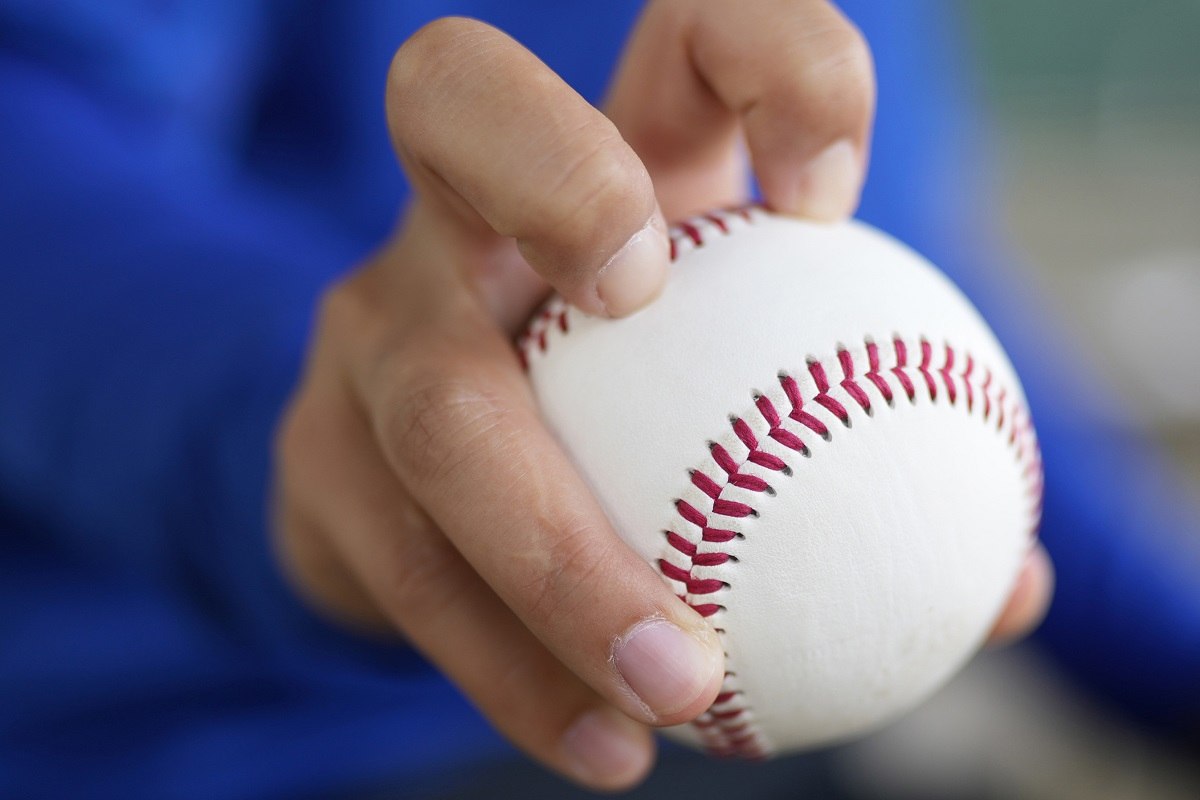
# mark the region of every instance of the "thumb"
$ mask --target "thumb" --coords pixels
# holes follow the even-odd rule
[[[448,17],[424,27],[398,51],[389,76],[387,100],[389,124],[397,152],[422,199],[434,205],[459,235],[486,242],[514,239],[524,259],[543,279],[586,313],[620,317],[641,308],[658,294],[665,279],[669,255],[667,229],[647,170],[613,124],[525,48],[498,30],[475,20]]]

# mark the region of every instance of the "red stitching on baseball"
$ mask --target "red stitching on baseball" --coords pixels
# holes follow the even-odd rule
[[[824,439],[829,439],[831,435],[827,426],[813,415],[803,410],[804,402],[797,382],[789,376],[781,375],[781,384],[792,408],[788,417],[813,431]]]
[[[951,373],[954,363],[954,350],[948,345],[946,345],[945,352],[945,364],[939,371],[942,377],[947,390],[947,395],[951,405],[955,405],[957,398],[957,391]]]
[[[717,235],[724,236],[732,234],[736,229],[735,220],[741,223],[753,223],[755,210],[761,208],[756,203],[745,206],[714,211],[673,225],[669,231],[670,261],[676,261],[686,250],[703,247]],[[545,353],[550,343],[545,335],[550,328],[557,327],[563,335],[569,331],[569,316],[576,311],[556,295],[538,312],[532,317],[530,323],[516,338],[515,345],[522,369],[528,371],[532,350]]]
[[[723,216],[716,213],[710,213],[703,216],[704,219],[712,223],[724,234],[729,234],[729,228]]]
[[[930,371],[932,356],[932,348],[929,342],[922,338],[920,342],[921,360],[918,370],[923,377],[925,381],[931,400],[937,401],[937,385]]]
[[[729,419],[735,436],[748,452],[740,462],[724,447],[713,442],[709,451],[716,469],[725,476],[723,485],[701,469],[691,472],[692,484],[708,498],[712,509],[707,514],[683,499],[675,502],[682,523],[699,528],[701,542],[731,542],[741,534],[715,526],[716,518],[742,519],[758,514],[751,504],[722,497],[725,488],[731,487],[755,493],[775,492],[765,479],[741,471],[745,464],[753,463],[775,472],[791,474],[785,461],[760,449],[761,441],[745,418],[734,416]],[[965,396],[967,413],[974,413],[976,362],[970,354],[958,352],[947,342],[942,367],[933,366],[933,346],[928,340],[920,339],[921,360],[917,366],[908,365],[906,342],[897,335],[892,340],[897,363],[889,372],[915,403],[917,391],[910,370],[920,374],[929,401],[939,402],[939,376],[949,405],[958,406],[957,397]],[[693,723],[710,755],[762,759],[770,750],[753,723],[751,706],[742,691],[726,684],[711,707]],[[686,568],[662,558],[658,564],[663,575],[685,587],[681,599],[707,618],[725,609],[710,597],[731,587],[726,580],[699,577],[694,570],[736,561],[734,554],[725,550],[700,552],[697,544],[675,531],[665,532],[672,549],[686,556]],[[1031,520],[1040,516],[1042,481],[1040,458],[1031,422],[1022,407],[1007,408],[1007,390],[1002,387],[993,399],[991,371],[985,371],[980,391],[984,397],[985,413],[995,405],[998,410],[995,426],[1026,467],[1022,470],[1032,502]],[[754,407],[769,429],[766,437],[806,457],[811,452],[798,433],[785,429],[785,418],[770,399],[761,393],[754,395]],[[831,438],[829,427],[805,408],[805,398],[797,380],[786,374],[779,374],[779,383],[792,409],[785,417],[827,440]],[[830,393],[834,391],[824,362],[810,358],[807,369],[817,392],[811,399],[848,426],[851,416],[846,406]],[[858,380],[854,356],[849,349],[839,346],[836,358],[843,377],[838,385],[867,414],[873,413],[870,394]],[[865,343],[868,369],[864,377],[889,406],[895,394],[881,364],[878,345],[868,339]]]
[[[868,356],[868,371],[865,376],[880,392],[889,406],[893,404],[893,395],[890,386],[880,371],[880,363],[878,347],[873,341],[868,340],[866,344]]]
[[[806,367],[817,391],[809,400],[850,428],[851,411],[831,393],[838,387],[866,414],[874,413],[868,383],[890,408],[895,403],[894,381],[913,404],[917,399],[917,381],[923,383],[929,401],[938,402],[938,374],[950,406],[956,406],[961,389],[967,412],[973,414],[977,393],[983,399],[982,419],[1002,435],[1024,466],[1022,474],[1028,485],[1031,520],[1030,536],[1035,536],[1043,502],[1044,479],[1040,451],[1028,414],[1018,407],[1007,409],[1007,387],[994,388],[993,373],[985,367],[977,388],[977,367],[971,353],[959,352],[946,342],[942,366],[934,366],[933,345],[924,338],[919,339],[920,361],[910,365],[908,344],[897,334],[891,340],[896,365],[884,368],[879,345],[869,338],[865,342],[867,368],[859,380],[854,355],[840,345],[835,354],[841,377],[834,387],[824,362],[810,358]],[[695,575],[694,570],[738,561],[735,554],[723,548],[701,553],[699,543],[727,545],[745,537],[740,532],[720,525],[722,516],[734,522],[759,515],[752,505],[720,496],[729,487],[752,493],[775,494],[768,480],[742,471],[747,463],[784,476],[793,474],[785,459],[761,449],[760,439],[744,419],[733,415],[729,420],[734,434],[747,451],[740,462],[722,444],[710,443],[709,452],[717,478],[699,468],[690,473],[691,484],[709,501],[707,514],[682,498],[673,501],[681,523],[699,530],[699,539],[671,530],[662,531],[670,548],[683,557],[686,567],[661,558],[657,563],[663,576],[684,587],[680,599],[708,619],[726,609],[714,596],[731,588],[727,581]],[[769,755],[769,746],[753,722],[753,711],[742,690],[729,683],[738,679],[731,669],[714,703],[692,723],[710,755],[760,760]],[[828,425],[808,408],[798,380],[782,372],[777,376],[789,407],[782,411],[764,394],[754,394],[754,407],[769,429],[764,437],[805,458],[812,454],[802,437],[808,431],[828,441],[833,437]],[[674,226],[670,232],[670,259],[677,260],[685,251],[705,246],[709,238],[734,233],[733,220],[754,223],[754,205],[705,214]],[[543,308],[517,340],[517,352],[526,370],[533,350],[544,353],[548,346],[547,331],[556,326],[563,335],[569,331],[571,307],[557,296]],[[800,431],[788,429],[789,421],[802,427]],[[958,363],[963,365],[961,373],[954,372]]]
[[[692,483],[704,493],[715,499],[719,494],[721,487],[704,473],[694,470],[691,474]]]
[[[986,422],[990,419],[992,409],[991,392],[991,385],[993,377],[989,369],[985,375],[985,379],[982,385],[981,389],[984,396],[984,410],[983,417]]]
[[[971,381],[975,363],[973,357],[968,353],[966,359],[966,365],[962,376],[966,395],[967,411],[972,412],[974,408],[974,393]]]
[[[907,347],[903,340],[898,337],[894,338],[894,346],[897,359],[897,365],[890,370],[896,376],[904,390],[910,402],[915,401],[916,392],[915,386],[905,370],[907,369]]]
[[[819,361],[811,360],[808,365],[808,369],[816,384],[819,393],[812,400],[827,409],[845,425],[850,425],[850,416],[845,406],[830,395],[830,385],[826,375],[824,367]]]
[[[679,230],[683,233],[697,246],[701,246],[704,242],[703,236],[699,229],[693,224],[686,221],[678,223]]]
[[[872,409],[868,394],[854,381],[854,364],[851,354],[843,348],[838,350],[838,358],[843,374],[843,379],[839,385],[857,402],[864,411],[871,413]]]

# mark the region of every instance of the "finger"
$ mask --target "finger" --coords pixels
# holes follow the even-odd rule
[[[405,494],[377,449],[366,420],[355,412],[347,395],[310,392],[284,435],[285,447],[304,456],[289,460],[288,492],[299,500],[304,523],[320,530],[332,556],[351,574],[377,607],[375,613],[401,632],[454,682],[503,735],[547,766],[591,787],[608,790],[626,788],[641,780],[653,762],[654,744],[648,730],[611,706],[557,661],[505,606]]]
[[[989,636],[989,644],[998,646],[1010,643],[1030,633],[1041,621],[1047,612],[1053,592],[1054,572],[1052,563],[1044,547],[1039,542],[1029,553],[1005,608],[997,620]]]
[[[334,550],[325,529],[313,524],[311,512],[306,513],[297,508],[292,499],[279,501],[287,505],[276,512],[272,527],[274,551],[289,583],[314,607],[335,622],[371,634],[394,634],[394,623],[384,615],[375,601],[363,588],[361,579],[349,570],[341,554]]]
[[[857,205],[866,164],[875,91],[871,54],[861,34],[836,8],[823,0],[749,0],[735,4],[713,0],[666,0],[649,5],[621,64],[607,110],[652,174],[664,208],[672,218],[735,200],[746,191],[738,142],[743,133],[765,201],[776,210],[824,220],[847,217]]]
[[[358,392],[367,402],[373,429],[389,463],[416,500],[487,583],[554,654],[602,696],[633,717],[654,724],[676,724],[696,717],[716,696],[722,676],[723,654],[716,633],[699,615],[673,595],[659,574],[619,539],[585,483],[539,419],[527,384],[506,340],[483,317],[459,313],[410,332],[377,363],[357,367]]]
[[[485,244],[496,237],[514,237],[526,262],[566,298],[588,313],[622,316],[638,309],[658,294],[665,279],[669,250],[666,227],[646,168],[608,120],[528,51],[500,31],[472,19],[446,18],[424,27],[397,52],[388,77],[387,106],[389,123],[397,153],[420,193],[441,211],[445,232]]]

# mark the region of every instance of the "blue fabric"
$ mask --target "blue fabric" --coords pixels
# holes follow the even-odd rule
[[[597,100],[639,4],[546,2],[318,2],[2,0],[0,18],[0,797],[239,797],[310,794],[391,780],[414,786],[445,779],[459,765],[509,752],[455,691],[418,656],[402,647],[357,639],[317,621],[286,590],[268,557],[264,521],[271,429],[300,367],[314,300],[323,284],[350,267],[385,235],[406,192],[385,134],[381,94],[390,54],[419,24],[446,13],[470,13],[507,29],[592,100]],[[1103,426],[1105,390],[1073,358],[1073,345],[1017,282],[983,220],[985,187],[960,182],[985,150],[980,120],[966,102],[955,32],[929,3],[844,3],[874,44],[881,86],[875,160],[861,215],[927,253],[967,289],[996,326],[1025,378],[1044,442],[1048,487],[1044,538],[1059,566],[1060,596],[1038,640],[1080,681],[1145,720],[1174,729],[1200,720],[1200,581],[1166,537],[1200,530],[1164,465],[1135,435]]]

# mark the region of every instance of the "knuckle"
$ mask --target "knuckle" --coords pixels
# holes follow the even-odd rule
[[[561,175],[556,185],[552,184],[548,193],[557,199],[555,206],[561,215],[568,215],[579,207],[592,203],[606,207],[617,206],[628,200],[630,196],[644,190],[650,191],[649,178],[643,166],[613,127],[606,120],[600,123],[605,128],[592,138],[592,144],[571,155],[561,167]]]
[[[311,387],[312,377],[307,375],[279,418],[274,431],[272,458],[277,501],[291,505],[308,505],[313,486],[319,486],[323,478],[322,468],[330,448],[331,432],[335,427],[334,419],[340,414],[341,409],[319,400]]]
[[[339,340],[351,332],[363,328],[367,322],[375,318],[376,314],[369,293],[359,290],[359,282],[354,275],[331,285],[322,294],[317,303],[315,328],[319,340],[331,339]]]
[[[274,433],[274,458],[280,482],[286,487],[292,478],[293,465],[302,459],[305,452],[310,449],[309,444],[310,436],[303,401],[298,397],[294,397],[280,419]]]
[[[390,539],[376,556],[391,563],[392,567],[386,571],[390,578],[388,584],[378,589],[379,602],[384,614],[403,628],[421,624],[436,624],[438,615],[452,609],[455,598],[463,592],[457,577],[459,557],[449,542],[427,518],[412,520],[401,536]]]
[[[310,519],[292,510],[285,509],[280,512],[271,544],[284,577],[301,598],[318,610],[338,621],[357,627],[381,631],[390,631],[391,625],[328,540],[327,535]]]
[[[273,434],[274,458],[283,469],[309,458],[328,439],[327,428],[330,414],[328,389],[338,374],[336,367],[337,359],[368,325],[375,313],[364,300],[364,295],[354,289],[352,276],[331,285],[319,295],[314,309],[312,331],[307,347],[304,370],[276,424]]]
[[[874,68],[872,55],[866,40],[858,30],[848,26],[841,35],[828,62],[828,66],[837,76],[844,88],[854,90],[860,94],[869,94],[873,92],[874,82]]]
[[[581,260],[577,254],[582,245],[593,251],[608,245],[614,250],[647,221],[654,209],[654,192],[650,177],[643,164],[607,120],[601,120],[603,128],[588,135],[572,137],[570,145],[576,151],[549,156],[547,160],[548,181],[534,181],[537,188],[515,230],[501,232],[525,242],[537,241],[548,263],[537,265],[555,272],[598,266],[596,257]],[[591,140],[589,145],[579,149],[577,143],[582,139]]]
[[[324,465],[329,462],[326,453],[329,434],[325,410],[315,408],[309,395],[302,392],[286,411],[276,431],[274,478],[268,505],[270,546],[284,577],[300,596],[321,612],[353,625],[379,627],[382,622],[379,612],[350,572],[342,556],[331,543],[331,531],[322,524],[320,488],[328,483]]]
[[[310,360],[323,351],[334,353],[343,361],[368,363],[387,351],[402,331],[398,324],[399,316],[393,300],[397,292],[384,278],[385,272],[367,264],[326,288],[318,301],[315,317],[315,340]]]
[[[352,291],[350,282],[342,281],[331,286],[324,291],[318,301],[316,313],[316,328],[320,336],[343,329],[350,320],[360,319],[364,316],[362,302],[357,293]]]
[[[827,100],[856,107],[868,106],[874,97],[874,67],[870,48],[858,29],[847,23],[830,27],[809,44],[809,51],[804,55],[805,67],[801,73],[801,79],[807,92]]]
[[[389,458],[404,477],[415,483],[428,486],[438,484],[475,456],[486,442],[488,449],[504,446],[505,422],[511,412],[496,395],[471,376],[449,371],[437,359],[426,353],[422,361],[399,372],[399,388],[381,391],[382,398],[395,397],[378,417],[378,435]]]
[[[538,189],[543,200],[537,213],[529,217],[525,234],[552,238],[557,235],[594,233],[604,216],[619,210],[640,194],[652,194],[649,177],[640,162],[607,120],[601,120],[600,129],[573,139],[563,147],[572,147],[572,152],[560,153],[546,160],[549,181]],[[578,142],[586,139],[590,143],[580,148]]]

